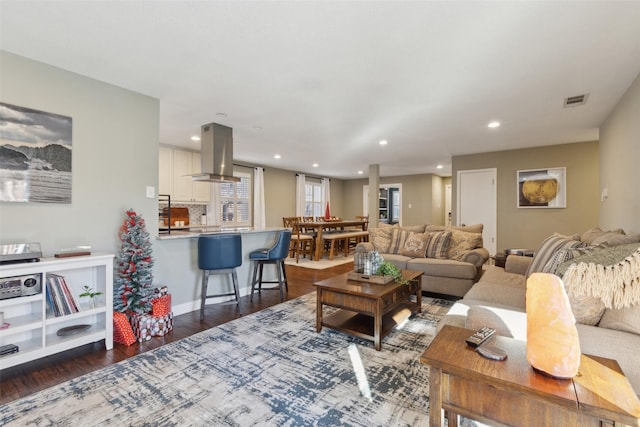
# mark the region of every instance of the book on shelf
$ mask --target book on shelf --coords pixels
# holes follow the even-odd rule
[[[66,282],[64,276],[50,273],[47,278],[47,301],[49,304],[51,311],[56,317],[76,313],[80,311],[80,306],[75,296]]]

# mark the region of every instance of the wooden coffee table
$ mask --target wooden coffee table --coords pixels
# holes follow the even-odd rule
[[[394,282],[383,284],[379,284],[357,281],[348,279],[347,273],[314,283],[317,291],[317,308],[316,331],[321,332],[323,325],[357,337],[372,340],[377,351],[381,350],[381,340],[397,325],[401,323],[414,313],[421,312],[421,272],[415,271],[402,270],[403,279],[410,283],[401,284]],[[339,307],[337,311],[327,316],[323,316],[323,306]],[[416,295],[416,303],[409,300],[410,295]]]
[[[640,425],[640,401],[616,361],[582,354],[579,374],[572,379],[564,380],[549,377],[534,371],[526,360],[526,342],[495,335],[487,344],[500,347],[508,353],[506,361],[493,361],[483,358],[464,342],[475,331],[445,325],[421,356],[420,361],[430,366],[430,382],[429,399],[430,427],[441,426],[443,408],[450,427],[457,427],[459,415],[493,425],[548,425],[567,426]]]

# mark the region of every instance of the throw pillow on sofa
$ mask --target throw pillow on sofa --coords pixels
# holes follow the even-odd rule
[[[417,258],[425,258],[426,254],[427,244],[429,240],[428,234],[424,233],[411,232],[407,237],[404,243],[404,245],[400,253],[402,255]]]
[[[532,274],[536,272],[543,272],[544,267],[558,250],[563,249],[586,247],[585,243],[578,240],[579,236],[567,236],[555,233],[543,241],[540,246],[535,252],[534,258],[529,267],[525,275],[527,279]]]
[[[392,233],[394,228],[390,227],[385,227],[381,228],[369,228],[369,239],[373,246],[375,251],[382,253],[389,253],[389,251],[391,244]]]
[[[588,245],[595,245],[602,242],[604,237],[605,239],[611,236],[617,236],[625,234],[623,230],[619,229],[607,231],[603,231],[600,227],[594,227],[582,233],[580,240],[584,242]],[[596,238],[600,241],[595,242]]]
[[[474,249],[483,247],[483,239],[481,233],[474,233],[451,229],[451,239],[448,252],[448,259],[459,260],[469,251]]]
[[[400,254],[400,253],[404,247],[405,241],[411,232],[403,229],[397,228],[393,228],[392,233],[390,247],[387,253],[396,254]]]
[[[449,247],[451,239],[451,231],[440,231],[442,232],[425,233],[428,237],[425,254],[426,253],[426,258],[447,259]]]

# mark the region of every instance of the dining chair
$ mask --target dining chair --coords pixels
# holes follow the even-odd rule
[[[300,222],[294,217],[290,218],[286,227],[291,228],[292,233],[290,247],[290,256],[296,258],[296,263],[299,263],[299,258],[301,254],[305,257],[308,255],[311,260],[313,260],[313,253],[315,240],[313,236],[302,232]]]
[[[278,238],[272,247],[260,249],[253,251],[249,254],[249,258],[254,264],[251,286],[251,300],[253,300],[253,295],[257,284],[258,286],[258,291],[261,292],[263,283],[278,283],[278,287],[264,288],[264,290],[274,290],[279,289],[280,293],[280,300],[284,302],[284,291],[288,291],[288,286],[285,269],[284,259],[288,256],[291,239],[291,230],[284,230],[279,233]],[[265,264],[275,264],[278,280],[276,281],[263,281],[263,268]]]

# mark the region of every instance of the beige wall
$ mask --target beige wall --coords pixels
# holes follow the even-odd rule
[[[71,117],[73,121],[72,168],[72,204],[0,203],[0,243],[40,242],[45,256],[52,256],[57,250],[83,244],[92,246],[93,251],[116,252],[120,245],[117,234],[127,209],[132,208],[144,217],[151,235],[156,235],[158,220],[157,200],[145,198],[146,186],[158,186],[158,156],[159,100],[19,56],[0,51],[0,100],[3,102]]]
[[[435,224],[444,224],[444,197],[443,178],[430,174],[389,177],[380,177],[380,184],[402,184],[402,225],[412,225],[428,223]],[[344,180],[343,210],[345,218],[352,218],[363,213],[363,186],[368,185],[368,179],[360,179],[358,180]]]
[[[517,247],[527,248],[535,250],[544,239],[555,232],[566,234],[580,233],[598,224],[599,212],[599,200],[598,179],[599,175],[598,150],[598,142],[579,143],[460,156],[454,156],[452,160],[452,196],[453,218],[456,218],[456,201],[457,171],[464,170],[497,168],[497,250]],[[566,167],[567,209],[529,209],[517,208],[516,176],[518,170],[551,168],[554,167]]]
[[[282,217],[295,216],[296,172],[292,171],[272,168],[265,168],[264,173],[266,216],[266,227],[275,227],[282,226]],[[331,178],[330,198],[331,214],[335,216],[343,216],[343,181],[335,178]]]
[[[627,233],[640,233],[640,75],[639,75],[602,126],[600,133],[600,191],[606,188],[608,196],[600,205],[600,224],[603,229],[623,228]]]

